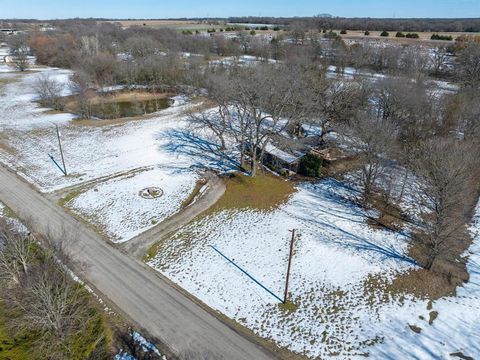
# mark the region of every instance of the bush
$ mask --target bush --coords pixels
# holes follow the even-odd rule
[[[340,34],[345,35],[347,34],[347,30],[341,30]]]
[[[380,35],[380,36],[385,37],[389,37],[389,33],[387,31],[383,31]]]
[[[397,32],[396,35],[397,38],[403,38],[406,36],[401,32]]]
[[[369,34],[371,33],[367,30],[368,31],[365,31],[364,35],[367,36],[371,35]]]
[[[406,38],[417,39],[419,39],[419,35],[416,33],[407,33],[406,36]]]
[[[255,36],[256,35],[256,31],[255,30],[251,30],[250,33],[251,36]]]
[[[453,39],[453,37],[451,36],[435,34],[434,33],[431,37],[431,40],[439,40],[452,41]]]
[[[330,30],[329,32],[324,34],[323,37],[329,39],[336,39],[338,36],[339,35],[335,32]]]
[[[311,154],[307,154],[301,159],[298,173],[305,176],[312,177],[317,177],[321,176],[321,171],[323,163],[323,159]]]

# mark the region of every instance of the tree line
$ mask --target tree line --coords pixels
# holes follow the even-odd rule
[[[323,16],[315,17],[276,18],[270,17],[232,17],[228,19],[229,22],[236,23],[270,24],[291,25],[298,22],[302,22],[313,28],[320,29],[341,29],[379,31],[385,30],[390,31],[427,32],[480,32],[480,20],[477,18],[467,19],[463,18],[459,19],[443,19],[419,18],[399,19],[387,18],[383,19],[379,18],[350,18]]]

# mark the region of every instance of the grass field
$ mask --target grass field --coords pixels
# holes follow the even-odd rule
[[[387,40],[391,40],[409,44],[421,41],[432,41],[432,43],[453,43],[456,38],[463,35],[472,36],[476,36],[480,35],[480,33],[454,32],[413,32],[419,34],[419,39],[397,38],[395,36],[398,31],[389,31],[389,37],[384,37],[380,36],[381,31],[370,31],[370,35],[368,36],[365,35],[363,30],[347,30],[347,34],[341,36],[345,39],[349,39],[356,40],[360,38],[368,39],[369,38]],[[431,40],[431,35],[436,34],[452,36],[453,40],[451,41],[445,41]],[[341,30],[333,30],[339,34]],[[409,33],[409,31],[401,31],[405,34]]]
[[[184,20],[119,20],[117,21],[110,21],[113,23],[117,23],[124,27],[142,26],[154,28],[170,28],[176,30],[192,30],[205,31],[213,28],[218,29],[223,28],[227,25],[225,23],[215,24],[202,21]]]

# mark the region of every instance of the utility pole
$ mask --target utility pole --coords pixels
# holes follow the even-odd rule
[[[60,151],[62,163],[64,171],[65,176],[67,176],[67,171],[64,159],[63,151],[61,143],[60,134],[59,128],[57,124],[54,124],[56,128],[57,137]]]
[[[295,237],[296,233],[296,229],[292,229],[294,230],[290,230],[292,234],[290,245],[290,249],[289,253],[288,264],[285,289],[284,298],[284,299],[283,303],[286,304],[288,295],[288,289],[291,266],[291,263],[293,255],[293,250]]]

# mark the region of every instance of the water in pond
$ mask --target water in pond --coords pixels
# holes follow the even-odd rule
[[[101,103],[91,105],[90,112],[91,110],[91,116],[103,119],[115,119],[119,118],[139,116],[156,112],[167,108],[171,106],[173,101],[169,98],[163,98],[159,99],[155,99],[134,101],[125,101]]]

